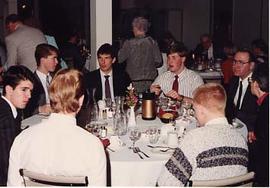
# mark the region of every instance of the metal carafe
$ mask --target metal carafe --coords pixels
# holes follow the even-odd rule
[[[143,93],[142,106],[142,119],[147,120],[154,120],[156,117],[156,108],[155,97],[155,93],[148,92],[144,92],[146,93]]]

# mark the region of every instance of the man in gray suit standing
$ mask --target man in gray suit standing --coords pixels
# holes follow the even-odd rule
[[[47,43],[44,34],[39,30],[35,28],[24,25],[18,15],[14,14],[10,14],[6,19],[5,21],[7,32],[8,30],[9,34],[7,37],[6,35],[5,41],[7,49],[7,57],[6,68],[7,68],[13,65],[23,65],[30,69],[33,72],[36,68],[36,63],[34,53],[35,55],[35,50],[37,45],[43,43]]]

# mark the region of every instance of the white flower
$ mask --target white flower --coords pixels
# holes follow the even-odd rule
[[[131,82],[130,85],[126,88],[129,90],[134,90],[134,88]]]

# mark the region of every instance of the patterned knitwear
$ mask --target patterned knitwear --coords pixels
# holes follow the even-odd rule
[[[183,186],[190,180],[208,180],[221,179],[241,175],[247,173],[248,153],[247,144],[242,136],[228,124],[226,118],[218,118],[210,121],[203,127],[192,130],[184,137],[179,146],[165,165],[158,180],[158,186]]]

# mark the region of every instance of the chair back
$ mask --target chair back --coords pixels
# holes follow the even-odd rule
[[[189,181],[187,184],[187,186],[200,187],[218,187],[231,186],[252,187],[253,181],[255,174],[254,172],[250,172],[248,173],[243,175],[227,178],[223,179],[211,180],[199,180]]]
[[[55,176],[42,174],[34,172],[24,169],[20,169],[19,171],[21,176],[22,176],[24,184],[25,187],[30,186],[88,186],[88,177],[86,176]]]

